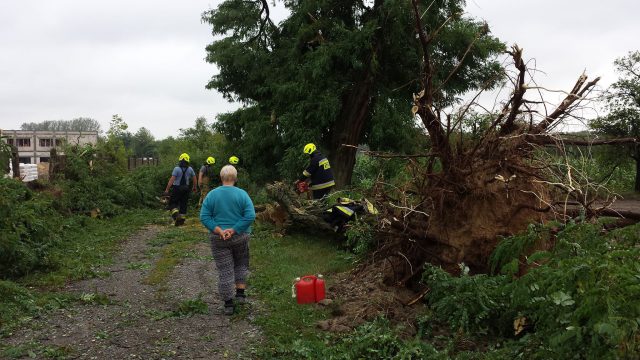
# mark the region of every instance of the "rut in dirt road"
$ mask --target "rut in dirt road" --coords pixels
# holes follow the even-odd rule
[[[169,229],[161,226],[153,225],[144,228],[130,237],[123,245],[113,264],[102,269],[108,276],[70,284],[64,290],[78,295],[86,301],[46,315],[32,322],[28,328],[21,329],[5,340],[11,345],[17,346],[36,343],[42,347],[52,347],[65,350],[67,358],[92,359],[127,359],[131,358],[154,359],[170,358],[181,359],[202,359],[251,358],[248,354],[249,346],[259,338],[259,331],[246,320],[238,316],[230,317],[223,315],[217,293],[217,274],[211,256],[211,251],[206,241],[195,242],[189,249],[188,256],[182,257],[164,280],[154,285],[149,284],[148,276],[162,260],[162,251],[172,243],[168,241],[160,248],[152,242]],[[192,227],[195,232],[204,239],[207,234],[198,228]]]

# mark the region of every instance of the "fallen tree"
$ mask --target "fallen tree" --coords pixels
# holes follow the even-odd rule
[[[428,152],[414,155],[370,154],[381,158],[402,157],[408,161],[407,169],[412,175],[412,181],[400,187],[388,188],[381,184],[374,196],[382,210],[377,231],[381,246],[374,254],[372,261],[384,260],[391,263],[395,281],[402,283],[419,274],[425,262],[438,263],[454,273],[459,269],[458,264],[464,263],[475,272],[486,272],[489,257],[501,238],[521,232],[531,224],[554,220],[565,221],[581,214],[588,220],[607,215],[635,220],[639,216],[611,210],[610,206],[617,197],[566,160],[566,147],[636,142],[636,138],[614,139],[566,139],[553,130],[568,119],[576,118],[578,113],[586,104],[599,79],[590,80],[583,73],[560,102],[554,105],[544,99],[544,94],[549,91],[535,83],[524,59],[522,49],[515,45],[508,52],[514,70],[504,75],[511,87],[510,95],[499,104],[496,110],[486,110],[487,126],[475,136],[466,136],[464,126],[469,114],[484,108],[477,101],[483,90],[468,103],[456,108],[446,105],[445,83],[460,69],[455,66],[448,76],[434,76],[439,70],[432,60],[433,45],[440,29],[427,29],[421,22],[421,14],[425,11],[417,0],[412,0],[417,38],[424,54],[418,92],[414,95],[413,114],[421,122],[430,141]],[[294,197],[287,186],[272,186],[268,189],[272,196],[289,215],[290,224],[329,231],[321,216],[322,207],[315,210]],[[460,64],[464,61],[468,50],[457,59]],[[550,155],[549,146],[555,147],[555,154]]]

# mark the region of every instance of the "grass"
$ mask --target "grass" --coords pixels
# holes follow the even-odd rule
[[[131,233],[145,224],[161,221],[164,215],[161,210],[134,210],[109,219],[95,219],[83,216],[76,216],[66,219],[64,238],[56,248],[51,251],[50,256],[55,267],[46,272],[35,272],[15,281],[0,281],[0,338],[8,335],[20,324],[28,323],[32,318],[44,312],[65,307],[72,302],[99,303],[103,301],[103,295],[95,294],[76,296],[57,291],[59,287],[70,281],[84,279],[103,275],[97,270],[100,266],[110,263],[113,255],[122,241]],[[0,350],[5,351],[2,346]]]
[[[206,242],[206,232],[202,226],[192,221],[190,224],[182,227],[175,228],[160,234],[148,243],[159,251],[160,255],[152,266],[148,276],[144,280],[145,283],[151,285],[159,285],[164,284],[175,267],[181,263],[183,259],[193,257],[194,252],[193,249],[198,243]]]
[[[104,275],[98,272],[98,268],[111,262],[112,256],[125,237],[145,224],[161,222],[165,215],[161,210],[142,210],[128,211],[118,216],[108,219],[94,219],[87,217],[75,217],[70,219],[67,229],[59,246],[50,253],[58,267],[52,271],[35,273],[27,276],[20,280],[20,283],[32,286],[46,286],[57,287],[70,281],[84,279]]]
[[[292,297],[291,288],[294,278],[305,275],[322,273],[329,285],[334,274],[347,270],[352,264],[352,256],[338,249],[337,245],[328,239],[310,235],[295,234],[279,238],[273,236],[269,229],[257,225],[251,240],[251,262],[252,274],[249,285],[250,291],[254,292],[264,305],[255,321],[261,328],[266,339],[256,350],[258,358],[279,358],[292,355],[291,350],[301,341],[311,347],[325,346],[324,336],[315,326],[317,322],[329,316],[329,310],[315,305],[298,305]],[[331,297],[330,293],[326,296]]]
[[[34,358],[40,358],[38,357],[49,359],[65,359],[73,352],[72,348],[64,346],[52,346],[54,345],[44,346],[36,342],[31,342],[15,346],[8,346],[0,353],[3,357],[3,359]]]

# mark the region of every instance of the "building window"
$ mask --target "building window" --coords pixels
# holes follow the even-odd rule
[[[14,145],[14,139],[7,139],[6,142],[8,145]]]
[[[52,147],[53,145],[53,139],[45,138],[40,138],[39,141],[39,146],[42,147]]]
[[[26,164],[31,164],[31,158],[29,157],[19,157],[19,163]]]
[[[55,139],[55,146],[57,147],[62,146],[63,142],[63,139]]]
[[[40,163],[48,163],[50,161],[50,157],[40,157]]]
[[[17,147],[30,147],[31,145],[31,139],[29,138],[18,138],[17,141]]]

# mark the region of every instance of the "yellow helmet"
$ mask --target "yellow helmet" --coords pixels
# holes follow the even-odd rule
[[[233,165],[237,165],[239,162],[239,158],[236,156],[231,156],[229,159],[229,163]]]
[[[182,161],[183,160],[187,162],[190,162],[190,156],[186,153],[182,153],[179,157],[179,161]]]
[[[206,163],[210,165],[216,164],[215,163],[215,158],[211,157],[209,157],[206,159]]]
[[[304,153],[307,154],[311,154],[316,151],[316,145],[312,143],[308,143],[304,148]]]

